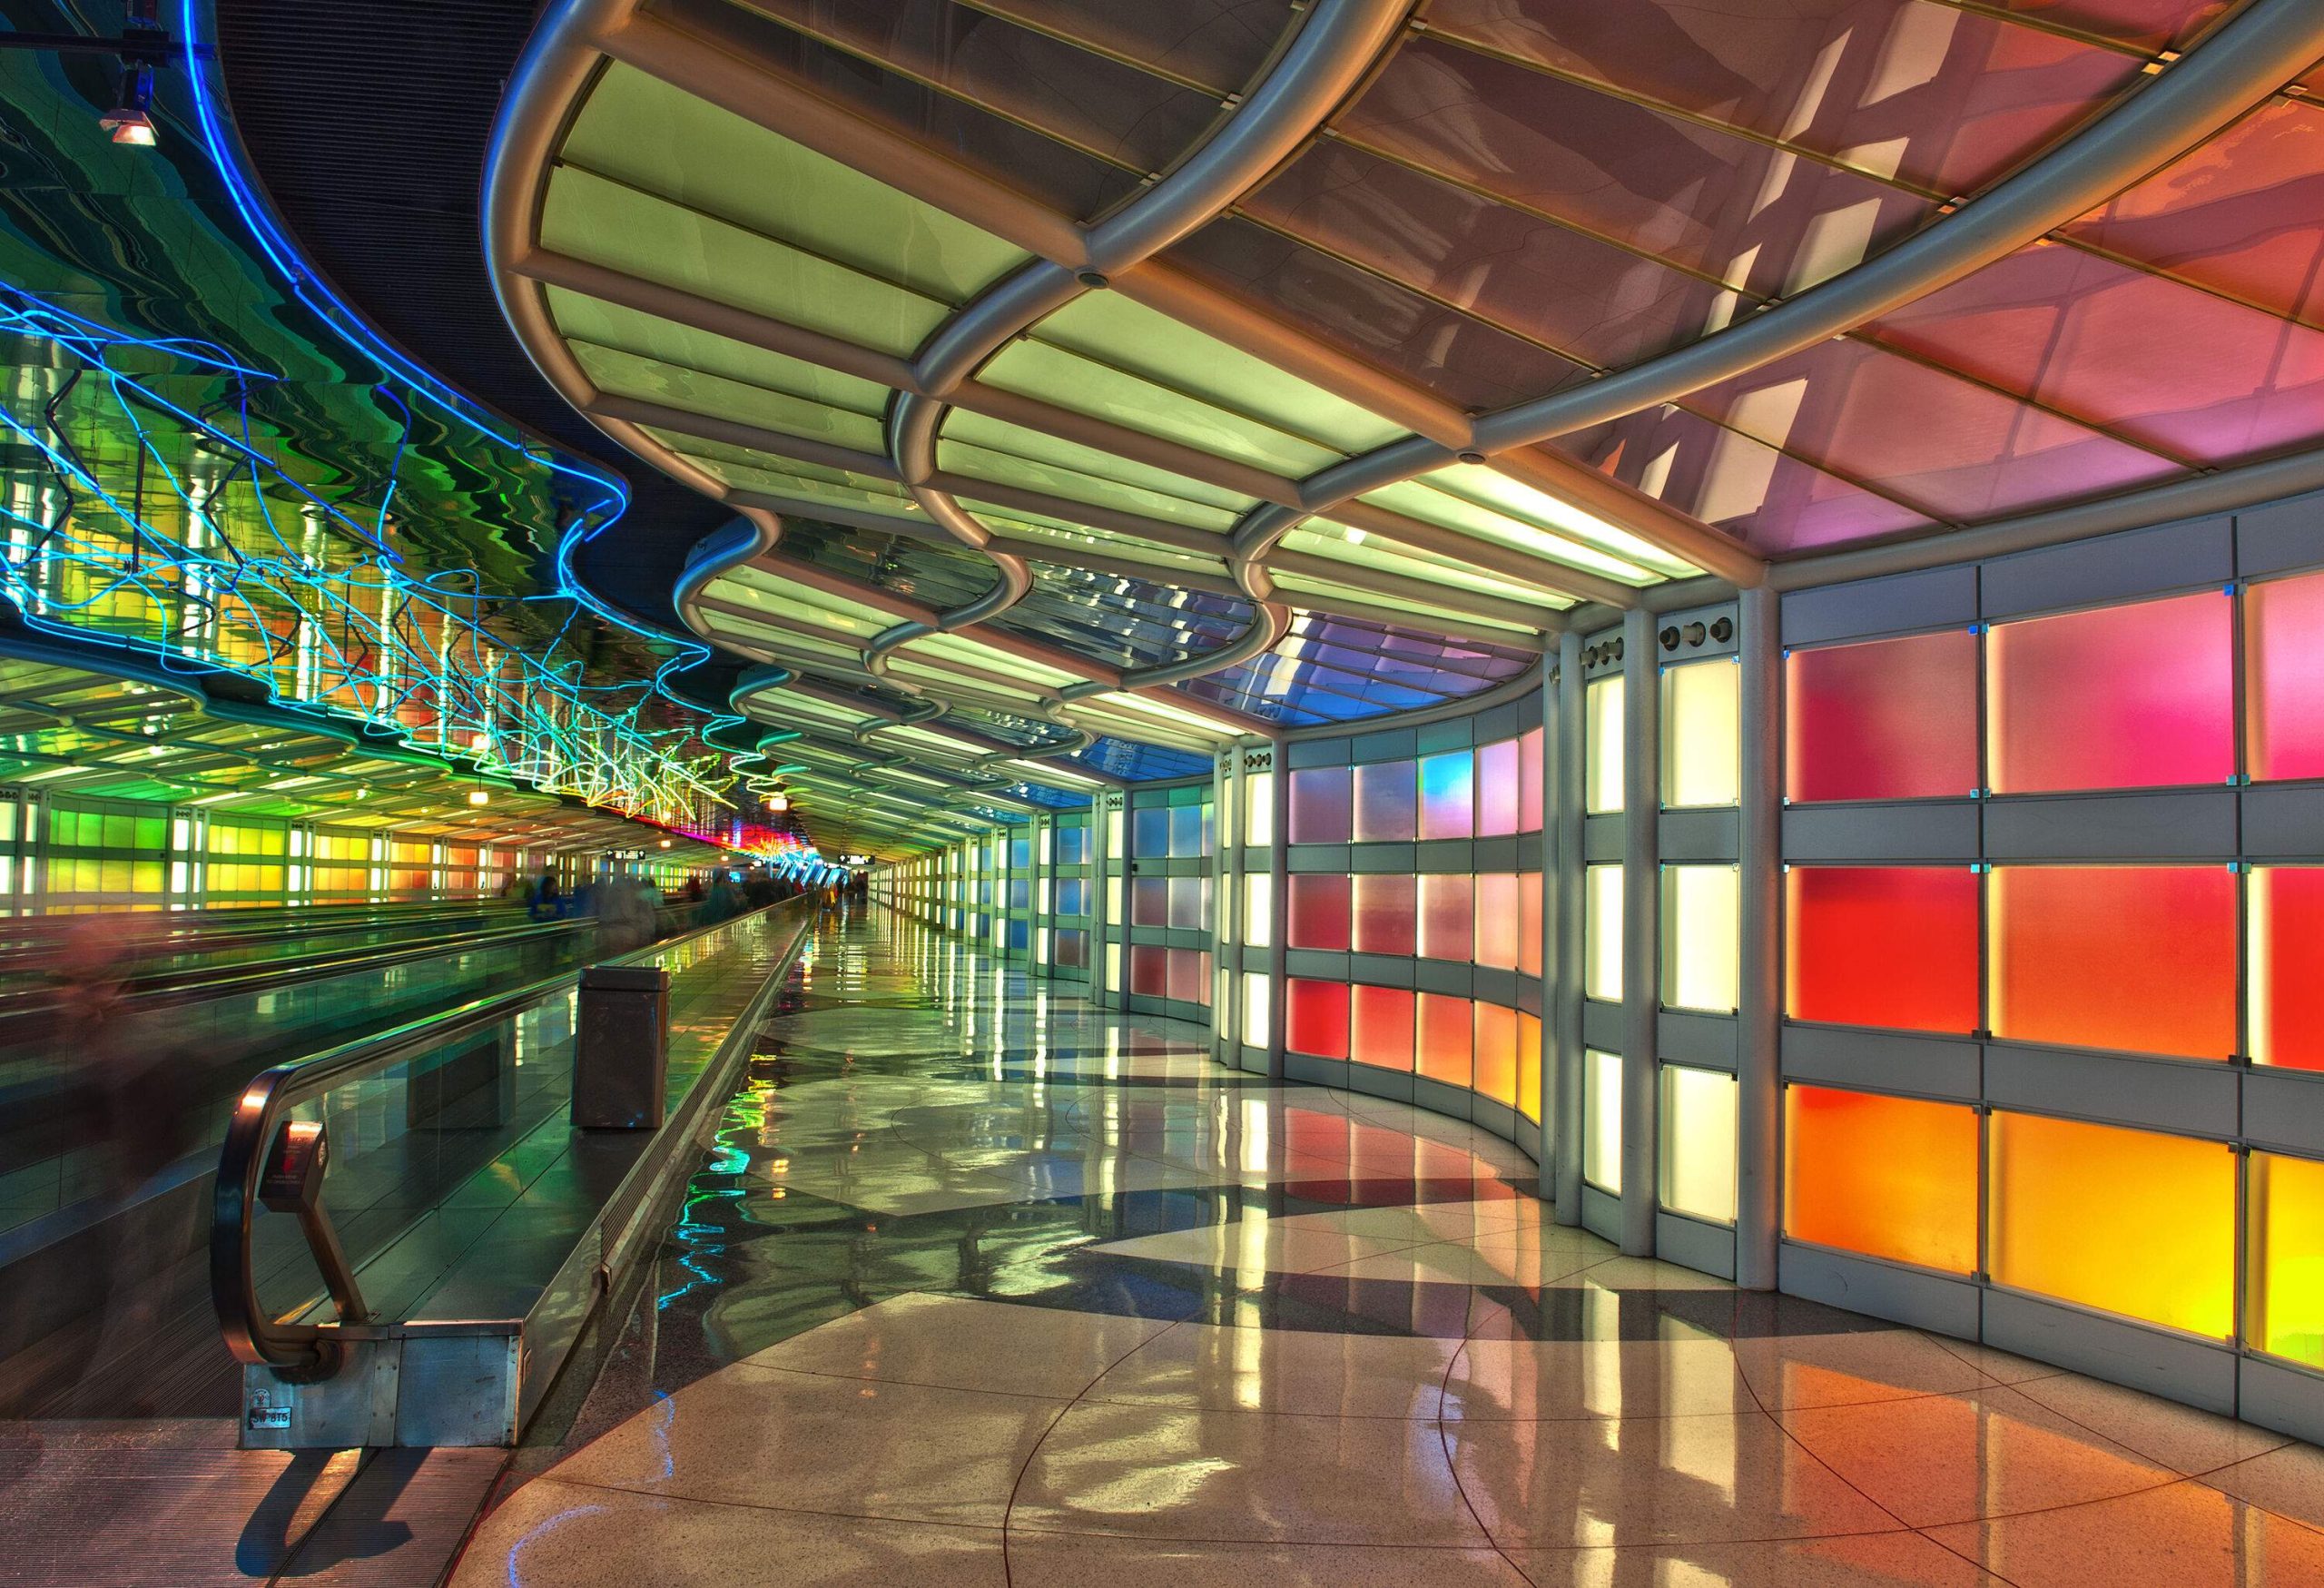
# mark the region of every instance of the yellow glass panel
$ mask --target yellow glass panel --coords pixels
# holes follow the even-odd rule
[[[1623,868],[1618,864],[1586,867],[1584,959],[1584,996],[1612,1002],[1622,998]]]
[[[1729,1012],[1738,1007],[1739,975],[1739,871],[1730,865],[1672,865],[1663,870],[1663,910],[1662,1000],[1669,1008]]]
[[[1271,876],[1264,873],[1245,876],[1244,942],[1249,946],[1259,947],[1270,946],[1272,942],[1272,913]]]
[[[1715,1222],[1732,1224],[1736,1215],[1737,1179],[1736,1083],[1733,1077],[1718,1072],[1667,1065],[1661,1071],[1659,1200],[1666,1208]]]
[[[1619,675],[1593,681],[1586,686],[1584,699],[1585,735],[1585,812],[1591,814],[1620,813],[1624,809],[1624,678]]]
[[[1672,807],[1713,807],[1737,804],[1739,798],[1739,667],[1731,657],[1669,667],[1662,673],[1663,804]]]
[[[2253,1288],[2247,1342],[2252,1348],[2324,1370],[2324,1162],[2257,1151],[2250,1154],[2250,1262]]]
[[[1622,1060],[1620,1055],[1595,1050],[1585,1050],[1583,1081],[1584,1095],[1583,1179],[1618,1196],[1621,1193],[1621,1124]]]
[[[1989,1248],[1993,1277],[1998,1283],[2211,1337],[2226,1339],[2233,1331],[2236,1198],[2234,1155],[2222,1144],[2114,1127],[1999,1111],[1992,1116]]]
[[[1542,1026],[1539,1017],[1521,1011],[1518,1016],[1518,1111],[1524,1119],[1539,1123],[1543,1119],[1542,1055]]]

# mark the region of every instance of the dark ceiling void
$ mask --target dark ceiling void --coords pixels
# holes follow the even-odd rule
[[[636,460],[578,416],[537,372],[503,321],[483,263],[478,198],[486,153],[504,83],[528,37],[538,8],[527,0],[367,0],[361,5],[316,6],[309,0],[217,0],[219,49],[235,125],[283,222],[337,290],[420,363],[528,429],[621,472],[634,491],[629,517],[584,550],[579,571],[598,594],[659,626],[676,626],[668,599],[688,550],[733,514]]]

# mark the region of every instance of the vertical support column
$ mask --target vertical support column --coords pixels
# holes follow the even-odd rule
[[[1245,742],[1238,740],[1222,754],[1215,770],[1213,900],[1213,1051],[1217,1060],[1238,1068],[1243,998],[1239,960],[1243,932],[1241,888]]]
[[[1273,843],[1269,856],[1271,931],[1268,952],[1269,1011],[1267,1042],[1269,1078],[1279,1080],[1285,1076],[1285,1035],[1287,1031],[1288,849],[1290,820],[1290,770],[1286,741],[1279,736],[1273,741],[1270,822]]]
[[[1659,693],[1654,616],[1640,607],[1626,612],[1623,624],[1624,704],[1623,1042],[1621,1251],[1630,1256],[1654,1254],[1659,1136],[1659,1078],[1657,1071],[1660,882],[1659,869]]]
[[[1738,1047],[1736,1280],[1742,1288],[1772,1289],[1777,1283],[1778,1208],[1779,1021],[1781,1010],[1780,784],[1783,735],[1779,597],[1765,586],[1739,592],[1739,960]]]
[[[1557,1223],[1579,1227],[1581,1216],[1584,1050],[1583,1040],[1585,921],[1584,821],[1585,817],[1585,673],[1581,636],[1570,632],[1560,635],[1554,700],[1545,699],[1545,745],[1551,745],[1545,783],[1545,920],[1554,921],[1553,958],[1545,957],[1551,1029],[1554,1034],[1556,1148],[1555,1194]]]

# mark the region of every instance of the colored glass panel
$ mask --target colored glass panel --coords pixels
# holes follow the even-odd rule
[[[2324,1370],[2324,1162],[2254,1150],[2250,1159],[2250,1267],[2254,1287],[2246,1342],[2256,1349]]]
[[[1400,1071],[1411,1071],[1414,1066],[1414,994],[1409,990],[1358,984],[1350,989],[1351,1030],[1349,1056],[1354,1062]]]
[[[2225,865],[2201,866],[2001,866],[1990,875],[1991,1019],[1994,1035],[2011,1040],[2199,1058],[2225,1059],[2237,1042],[2237,878]]]
[[[1187,949],[1169,949],[1167,952],[1166,996],[1173,1000],[1208,1006],[1211,998],[1210,954],[1205,951]]]
[[[1158,946],[1137,945],[1129,949],[1129,991],[1138,995],[1163,997],[1167,995],[1167,950]]]
[[[1597,1050],[1587,1050],[1584,1056],[1583,1086],[1584,1090],[1583,1178],[1589,1182],[1618,1197],[1621,1192],[1622,1127],[1621,1088],[1623,1062],[1619,1055]]]
[[[2250,876],[2249,1028],[2252,1059],[2258,1063],[2310,1070],[2324,1070],[2324,866],[2259,866]]]
[[[1535,728],[1522,735],[1519,741],[1519,831],[1528,833],[1542,831],[1545,813],[1543,776],[1544,772],[1545,735],[1543,729]]]
[[[1353,878],[1353,912],[1352,948],[1358,952],[1406,956],[1415,953],[1418,879],[1407,874],[1364,874]]]
[[[1736,1081],[1725,1073],[1668,1065],[1661,1069],[1659,1199],[1663,1208],[1714,1222],[1731,1224],[1735,1219],[1737,1189]]]
[[[1285,982],[1286,1047],[1290,1051],[1316,1058],[1344,1060],[1349,1054],[1349,989],[1347,983],[1294,978]]]
[[[2324,573],[2250,585],[2245,598],[2245,684],[2250,716],[2248,755],[2249,774],[2257,781],[2324,777]]]
[[[1538,1124],[1542,1120],[1542,1026],[1539,1017],[1520,1010],[1517,1018],[1517,1110],[1523,1118]]]
[[[1524,873],[1518,875],[1518,917],[1517,969],[1521,974],[1541,976],[1544,928],[1543,879],[1541,873]]]
[[[1170,880],[1164,878],[1141,878],[1131,881],[1129,925],[1162,927],[1169,924],[1170,904]]]
[[[1791,868],[1787,874],[1786,1014],[1796,1020],[1967,1034],[1979,1027],[1979,883],[1969,867],[1810,866]]]
[[[1274,774],[1270,772],[1253,772],[1246,774],[1245,781],[1244,843],[1247,847],[1263,848],[1271,846],[1275,841],[1274,825]]]
[[[1209,810],[1206,804],[1172,806],[1168,813],[1168,854],[1175,858],[1202,858],[1210,853]]]
[[[1350,841],[1352,830],[1351,773],[1345,766],[1299,770],[1290,774],[1289,825],[1288,842],[1295,843],[1343,843]]]
[[[1472,1018],[1469,999],[1423,992],[1417,995],[1417,1070],[1422,1076],[1456,1087],[1469,1088],[1472,1079]]]
[[[1979,1182],[1979,1120],[1972,1107],[1795,1085],[1786,1090],[1784,1232],[1790,1238],[1956,1273],[1972,1273],[1976,1268]]]
[[[1663,804],[1676,808],[1713,807],[1737,804],[1739,798],[1739,667],[1730,656],[1665,668],[1662,673]]]
[[[1167,857],[1170,845],[1170,813],[1167,808],[1135,809],[1130,814],[1131,856],[1137,859]]]
[[[1520,742],[1512,739],[1482,746],[1475,752],[1476,835],[1480,837],[1508,835],[1518,832],[1522,791],[1520,772]]]
[[[1416,764],[1411,760],[1365,764],[1354,769],[1354,839],[1358,842],[1412,841],[1419,830],[1419,793]]]
[[[1584,692],[1585,744],[1585,813],[1591,814],[1620,813],[1624,807],[1624,753],[1623,749],[1624,678],[1619,675],[1590,682]]]
[[[1295,873],[1287,878],[1287,944],[1290,948],[1342,952],[1349,949],[1352,884],[1349,876],[1332,873]]]
[[[1473,962],[1492,969],[1514,970],[1521,926],[1517,878],[1512,873],[1486,873],[1475,877],[1475,932]]]
[[[1460,962],[1471,960],[1473,947],[1473,879],[1466,874],[1429,874],[1419,876],[1419,954],[1425,958]]]
[[[1786,657],[1787,797],[1797,802],[1969,796],[1979,785],[1976,733],[1977,640],[1966,628],[1793,652]]]
[[[1169,880],[1167,924],[1173,929],[1206,930],[1208,923],[1211,881],[1208,877],[1179,877]]]
[[[2224,1339],[2233,1332],[2236,1208],[2235,1156],[2221,1143],[1998,1110],[1991,1117],[1990,1265],[1995,1282],[2207,1336]]]
[[[1516,1011],[1480,1000],[1474,1003],[1473,1090],[1480,1095],[1514,1109],[1516,1100],[1517,1034]]]
[[[1671,865],[1662,872],[1662,1002],[1669,1008],[1729,1013],[1737,1008],[1739,981],[1739,872],[1733,865]]]
[[[1243,977],[1244,993],[1244,1011],[1243,1042],[1248,1046],[1265,1048],[1270,1044],[1271,978],[1262,972],[1246,972]]]
[[[1272,876],[1264,873],[1247,874],[1243,880],[1244,894],[1243,942],[1249,947],[1268,947],[1273,942],[1273,917]]]
[[[1420,837],[1424,840],[1469,838],[1474,834],[1474,757],[1466,750],[1422,758],[1419,766],[1421,784]]]
[[[1597,865],[1585,868],[1584,986],[1587,998],[1617,1002],[1622,998],[1623,868],[1619,865]]]
[[[1987,681],[1992,786],[1998,793],[2223,784],[2234,773],[2232,601],[2213,592],[1995,625],[1991,632]]]

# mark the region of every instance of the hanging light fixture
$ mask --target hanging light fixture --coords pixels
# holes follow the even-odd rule
[[[153,74],[150,64],[133,61],[124,64],[115,104],[100,120],[99,124],[115,144],[151,148],[159,142],[151,114]]]

